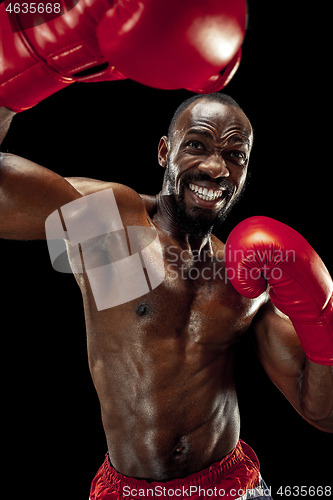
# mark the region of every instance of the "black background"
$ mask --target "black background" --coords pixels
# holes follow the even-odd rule
[[[45,241],[20,242],[2,240],[0,244],[2,263],[2,354],[4,367],[2,405],[7,482],[14,499],[30,494],[36,499],[88,499],[90,484],[105,455],[106,449],[97,397],[88,370],[83,312],[81,295],[73,276],[56,273],[51,266]],[[306,237],[333,273],[332,243],[332,156],[331,97],[329,83],[329,37],[325,21],[327,11],[315,9],[314,4],[248,1],[249,20],[240,69],[225,90],[241,105],[254,126],[255,140],[250,162],[251,178],[245,196],[234,209],[218,236],[224,241],[235,224],[252,215],[263,215],[275,218],[293,227]],[[36,162],[64,176],[84,176],[127,184],[141,193],[156,194],[161,186],[163,172],[157,161],[157,147],[160,137],[165,134],[175,108],[192,93],[185,91],[166,91],[149,88],[128,80],[124,81],[73,85],[42,102],[38,106],[15,117],[2,149]],[[278,500],[278,487],[332,485],[332,435],[317,430],[302,419],[268,378],[258,362],[250,340],[244,337],[236,367],[242,427],[241,438],[254,448],[260,460],[262,475]]]

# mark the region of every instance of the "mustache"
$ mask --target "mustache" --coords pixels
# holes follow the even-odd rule
[[[200,173],[196,173],[198,174],[190,174],[186,176],[183,180],[183,182],[188,183],[193,183],[203,181],[207,181],[215,183],[218,186],[226,190],[228,195],[232,195],[234,191],[234,186],[233,186],[224,178],[219,178],[215,179],[211,178],[208,174]]]

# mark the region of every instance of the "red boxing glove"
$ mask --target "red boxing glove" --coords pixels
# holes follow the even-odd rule
[[[30,108],[50,95],[75,82],[87,82],[124,79],[125,77],[109,64],[107,60],[100,51],[95,34],[98,22],[111,4],[106,0],[80,0],[76,6],[66,13],[44,24],[22,31],[13,32],[5,7],[5,3],[0,3],[0,106],[5,106],[14,111],[18,112]],[[36,22],[40,22],[41,14],[36,12]],[[21,22],[18,14],[16,21]],[[11,22],[15,21],[12,13]],[[21,20],[25,16],[21,12]]]
[[[208,93],[220,91],[231,79],[238,67],[241,56],[241,45],[244,39],[246,22],[246,0],[124,0],[117,2],[104,16],[97,29],[97,34],[101,50],[110,62],[129,78],[149,86],[164,89],[175,89],[184,88],[193,92]]]
[[[302,236],[294,230],[280,222],[270,218],[257,216],[248,218],[236,226],[230,234],[227,240],[225,250],[225,262],[228,278],[239,293],[248,298],[255,298],[265,291],[268,283],[270,287],[270,296],[273,303],[278,309],[289,317],[297,333],[304,351],[309,359],[317,364],[328,365],[333,365],[333,282],[325,266],[319,256]]]

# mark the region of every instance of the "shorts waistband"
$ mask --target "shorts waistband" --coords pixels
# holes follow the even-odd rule
[[[242,475],[241,469],[243,469],[244,476],[248,476],[248,488],[259,486],[259,473],[260,465],[257,457],[252,448],[241,440],[239,440],[234,450],[227,455],[220,461],[214,463],[207,468],[183,478],[171,480],[166,482],[159,482],[153,481],[148,483],[146,480],[133,478],[125,476],[119,473],[112,467],[107,453],[104,463],[101,468],[104,477],[113,488],[118,491],[123,491],[125,487],[139,490],[145,490],[155,488],[159,486],[167,488],[179,488],[193,486],[197,486],[202,488],[214,486],[214,482],[220,482],[227,476],[232,475],[233,471],[238,468],[237,473]]]

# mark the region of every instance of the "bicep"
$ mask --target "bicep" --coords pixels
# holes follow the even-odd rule
[[[45,221],[50,214],[62,206],[82,196],[66,179],[48,169],[20,157],[9,154],[1,154],[0,167],[0,237],[8,239],[20,239],[24,240],[35,239],[45,239]]]
[[[260,310],[254,319],[252,331],[256,352],[263,367],[271,380],[286,397],[296,410],[301,412],[300,399],[300,384],[303,374],[306,357],[294,328],[290,320],[276,309],[273,304],[269,301]]]

